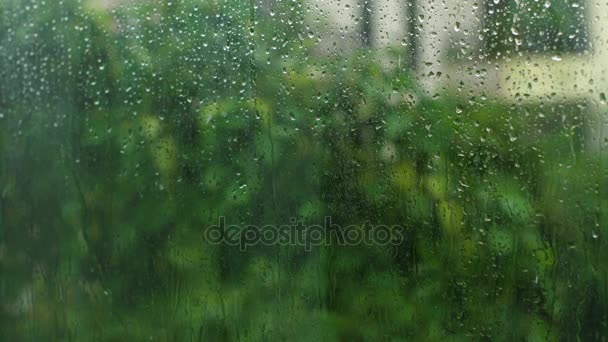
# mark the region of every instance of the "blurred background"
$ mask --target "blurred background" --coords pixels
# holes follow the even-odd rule
[[[189,341],[350,340],[566,340],[605,341],[608,335],[608,185],[607,134],[608,4],[589,0],[490,1],[375,0],[149,0],[0,0],[0,341],[177,340]],[[339,226],[373,224],[406,226],[405,240],[398,245],[317,246],[307,252],[303,246],[259,245],[242,252],[238,246],[210,244],[204,231],[222,216],[234,225],[285,225],[296,219],[310,225],[324,223],[327,216]]]

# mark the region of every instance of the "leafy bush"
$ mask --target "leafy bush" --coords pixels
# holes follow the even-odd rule
[[[163,1],[138,2],[107,11],[84,5],[81,1],[43,2],[1,1],[0,43],[0,194],[0,328],[7,339],[141,340],[396,339],[561,339],[602,340],[607,334],[605,233],[608,211],[606,161],[585,148],[584,132],[591,110],[579,104],[509,105],[445,92],[431,99],[421,90],[404,66],[384,62],[406,54],[398,48],[327,54],[317,51],[322,39],[309,32],[306,4],[297,1],[260,6],[235,2]],[[293,216],[310,224],[323,224],[327,216],[341,226],[367,222],[408,227],[405,241],[398,246],[319,246],[308,252],[301,246],[256,246],[243,252],[236,246],[210,244],[204,237],[205,228],[218,222],[218,216],[226,216],[226,224],[288,224]]]

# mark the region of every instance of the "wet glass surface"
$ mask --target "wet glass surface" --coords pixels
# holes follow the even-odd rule
[[[177,0],[173,1],[69,0],[0,0],[0,339],[9,341],[54,340],[252,341],[511,340],[561,340],[604,341],[608,335],[608,136],[608,76],[608,5],[598,1],[552,0],[531,1],[333,0]]]

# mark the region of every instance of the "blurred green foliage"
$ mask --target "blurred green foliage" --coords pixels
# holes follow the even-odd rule
[[[497,0],[486,0],[483,19],[485,28],[483,36],[485,53],[491,56],[509,55],[514,52],[537,53],[568,53],[589,51],[591,46],[587,24],[593,13],[586,6],[590,2],[581,0],[503,1]]]
[[[608,227],[607,161],[586,147],[585,132],[595,111],[582,104],[509,105],[447,93],[432,98],[420,90],[407,68],[379,61],[396,60],[407,52],[395,50],[324,54],[315,50],[319,39],[307,27],[306,6],[303,2],[278,2],[271,8],[243,2],[197,1],[146,1],[105,11],[78,0],[48,1],[0,0],[0,333],[5,340],[435,340],[604,340],[608,334],[608,273],[606,231]],[[219,215],[236,224],[286,224],[292,216],[311,224],[322,224],[327,215],[338,225],[374,223],[409,227],[405,242],[399,246],[321,246],[308,253],[300,246],[259,246],[242,253],[235,246],[209,244],[204,237],[205,228],[216,223]]]

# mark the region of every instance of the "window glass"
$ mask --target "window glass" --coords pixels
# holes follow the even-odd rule
[[[484,21],[485,26],[484,33],[485,49],[490,53],[505,53],[511,51],[521,51],[541,53],[560,52],[572,53],[585,51],[589,46],[587,26],[591,23],[586,18],[592,14],[586,1],[555,0],[537,1],[508,1],[490,0],[486,1]]]
[[[608,5],[600,1],[266,0],[0,0],[0,339],[13,341],[76,340],[230,341],[319,340],[563,340],[602,341],[608,337],[608,168],[607,45]]]

